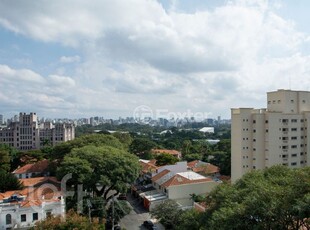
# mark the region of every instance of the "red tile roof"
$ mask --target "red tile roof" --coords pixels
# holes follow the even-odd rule
[[[47,160],[43,160],[32,164],[27,164],[19,168],[12,172],[15,174],[34,173],[42,173],[47,170],[49,165],[49,161]]]
[[[168,174],[169,172],[170,174],[170,170],[166,169],[164,170],[152,177],[152,181],[154,182],[158,180],[162,177]]]
[[[210,178],[205,178],[201,179],[191,180],[178,174],[177,174],[170,178],[170,179],[161,185],[166,188],[167,188],[171,186],[175,186],[187,184],[191,184],[207,182],[212,181],[212,179]]]
[[[189,168],[193,171],[198,173],[211,174],[219,173],[220,170],[219,167],[216,166],[212,164],[204,162],[197,160],[190,162],[187,163],[188,168]]]
[[[195,160],[187,163],[188,168],[192,169],[193,168],[196,166],[199,161],[200,160]]]
[[[20,180],[26,188],[27,187],[34,186],[44,182],[45,183],[47,183],[49,181],[56,183],[61,183],[55,178],[57,177],[35,177],[37,178],[32,178],[20,179]]]
[[[53,178],[48,178],[45,180],[36,180],[40,182],[44,181],[46,183],[44,183],[39,187],[26,187],[22,190],[8,191],[4,193],[0,193],[0,200],[3,200],[9,198],[14,195],[25,197],[25,199],[21,201],[13,201],[10,203],[19,203],[22,207],[26,207],[37,206],[41,205],[43,201],[46,202],[58,202],[60,201],[59,197],[61,196],[61,190],[59,186],[55,186],[54,184],[50,184],[46,182],[51,181],[57,182],[57,180]],[[39,179],[37,178],[32,178],[28,179],[21,179],[24,180],[28,180]],[[32,183],[31,183],[27,183],[29,184],[36,185]]]
[[[142,168],[141,172],[142,171],[144,173],[153,172],[157,172],[155,171],[159,168],[155,165],[154,161],[144,162],[143,161],[139,161]],[[155,159],[155,163],[157,161]]]

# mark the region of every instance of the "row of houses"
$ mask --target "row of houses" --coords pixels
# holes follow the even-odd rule
[[[131,192],[143,202],[143,206],[148,210],[152,210],[156,205],[168,199],[174,200],[183,208],[191,208],[195,205],[192,196],[193,194],[198,195],[205,195],[211,192],[211,190],[221,183],[219,169],[218,167],[208,163],[196,160],[197,161],[188,162],[184,161],[178,162],[174,165],[169,165],[158,167],[155,160],[140,160],[141,168],[142,166],[141,174],[136,184],[132,185]]]

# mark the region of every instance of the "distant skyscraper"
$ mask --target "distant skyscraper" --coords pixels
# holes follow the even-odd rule
[[[231,149],[232,153],[231,168],[232,181],[234,182],[247,172],[254,169],[263,169],[270,166],[279,164],[294,168],[309,166],[310,162],[310,92],[304,91],[280,90],[267,93],[267,109],[240,108],[231,110],[232,121],[231,130]]]
[[[4,124],[4,117],[1,113],[0,115],[0,125],[3,124]]]

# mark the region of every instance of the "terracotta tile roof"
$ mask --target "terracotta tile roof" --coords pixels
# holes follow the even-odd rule
[[[20,179],[20,180],[23,184],[25,187],[34,186],[39,184],[45,182],[45,183],[49,181],[56,183],[61,183],[55,178],[57,177],[35,177],[37,178],[32,178]]]
[[[212,164],[204,162],[197,160],[190,162],[187,163],[188,168],[189,168],[193,171],[198,173],[198,172],[206,174],[210,174],[219,173],[220,170],[219,167],[216,166]]]
[[[195,167],[199,161],[200,160],[195,160],[187,163],[187,167],[191,169]]]
[[[180,156],[181,153],[180,152],[176,150],[162,149],[153,149],[150,151],[154,154],[161,154],[165,153],[175,156]]]
[[[34,173],[37,172],[41,173],[45,172],[48,168],[49,164],[49,161],[48,160],[44,160],[31,164],[27,164],[19,168],[12,172],[15,174]]]
[[[156,160],[154,161],[145,162],[143,161],[139,161],[140,164],[142,168],[141,172],[142,171],[144,173],[153,172],[157,172],[155,171],[159,168],[152,162],[156,162]]]
[[[9,198],[14,195],[18,196],[16,197],[21,197],[21,196],[25,197],[24,200],[20,201],[10,201],[10,203],[17,203],[21,205],[21,207],[25,207],[38,206],[42,204],[42,202],[58,202],[60,201],[59,197],[61,196],[61,192],[60,187],[50,186],[44,184],[44,185],[41,186],[36,188],[32,187],[27,187],[22,190],[10,191],[8,191],[4,193],[0,193],[0,200],[8,199]]]
[[[175,186],[187,184],[193,184],[198,183],[209,182],[213,180],[210,178],[205,178],[201,179],[191,180],[178,174],[177,174],[170,178],[170,179],[161,185],[166,188],[167,188],[171,186]]]
[[[164,170],[152,177],[152,181],[154,182],[158,180],[162,177],[168,174],[169,172],[170,174],[170,170],[166,169]]]

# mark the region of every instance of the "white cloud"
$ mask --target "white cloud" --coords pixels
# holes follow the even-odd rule
[[[187,108],[210,111],[228,117],[230,107],[249,106],[265,106],[265,91],[288,87],[288,78],[300,80],[291,82],[292,86],[298,88],[301,81],[304,90],[309,90],[309,56],[301,52],[303,45],[309,43],[309,35],[297,31],[293,22],[280,16],[275,9],[281,7],[277,1],[272,2],[265,0],[244,0],[232,1],[211,10],[203,10],[190,13],[178,10],[178,1],[173,1],[172,7],[167,11],[155,0],[109,1],[95,0],[91,2],[83,0],[53,1],[46,2],[36,1],[29,3],[21,0],[0,2],[0,24],[11,31],[43,42],[56,42],[77,50],[81,56],[61,56],[59,63],[79,63],[67,75],[67,65],[62,65],[46,78],[30,70],[16,70],[4,65],[0,66],[1,82],[12,84],[13,79],[36,84],[36,92],[43,95],[37,104],[47,100],[45,95],[61,108],[60,104],[63,104],[77,113],[89,111],[90,115],[104,111],[129,111],[141,104],[149,104],[155,108],[164,107],[177,110]],[[80,102],[72,107],[75,101]]]
[[[69,63],[80,62],[80,56],[76,55],[74,56],[63,56],[60,58],[60,62],[63,63]]]
[[[61,86],[71,87],[75,86],[75,82],[72,78],[65,76],[54,75],[50,75],[48,78],[48,79],[49,84],[53,84],[54,85],[59,86],[63,85]]]

